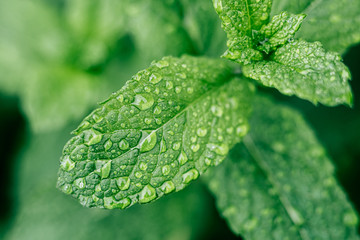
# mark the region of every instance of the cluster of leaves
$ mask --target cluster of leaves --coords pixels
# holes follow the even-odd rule
[[[218,210],[234,233],[248,239],[357,239],[358,216],[334,177],[334,168],[329,157],[300,113],[279,103],[263,91],[263,86],[275,88],[282,93],[329,106],[344,104],[352,106],[353,99],[349,83],[350,73],[337,52],[342,53],[351,45],[360,42],[360,2],[356,0],[335,1],[305,0],[298,1],[270,0],[214,0],[212,5],[210,0],[94,1],[77,0],[44,2],[40,0],[22,1],[17,0],[0,2],[0,49],[4,54],[0,55],[0,86],[2,91],[19,97],[23,111],[29,121],[32,131],[23,150],[19,184],[20,208],[6,239],[57,239],[72,238],[81,239],[98,238],[113,239],[119,236],[129,239],[197,239],[203,232],[209,217],[209,205],[203,188],[198,184],[189,184],[200,177],[215,197]],[[73,131],[74,137],[65,145],[60,162],[57,185],[60,190],[76,198],[83,206],[113,209],[128,209],[124,211],[106,211],[82,208],[54,188],[57,163],[48,159],[57,159],[62,144],[73,124],[110,91],[118,89],[129,79],[124,86],[104,101]],[[147,65],[151,60],[162,58],[131,77],[132,73]],[[148,203],[160,199],[150,205],[129,207],[137,203]],[[214,59],[225,51],[223,57],[229,60]],[[201,55],[196,57],[182,54]]]
[[[228,62],[198,57],[166,57],[152,63],[150,67],[138,73],[87,117],[74,132],[75,136],[64,147],[57,186],[64,192],[78,198],[81,204],[88,207],[115,208],[126,208],[136,203],[148,203],[174,191],[179,191],[208,170],[212,166],[216,166],[222,162],[231,148],[246,135],[243,146],[237,146],[227,163],[210,173],[208,179],[210,188],[218,199],[219,209],[227,219],[234,232],[251,239],[265,238],[270,233],[276,236],[288,236],[292,239],[322,239],[356,238],[357,216],[336,182],[330,161],[306,124],[296,112],[277,105],[267,98],[254,93],[256,88],[246,77],[256,80],[264,86],[273,87],[285,94],[332,106],[340,104],[352,105],[352,94],[348,82],[350,75],[348,68],[342,63],[340,55],[325,50],[320,42],[313,43],[294,37],[306,15],[283,12],[274,16],[269,21],[272,4],[271,0],[255,1],[214,0],[214,5],[228,38],[228,49],[223,56],[240,64],[243,73],[232,75]],[[248,123],[252,107],[254,112],[251,119],[253,131],[248,134]],[[329,219],[335,215],[340,219]]]

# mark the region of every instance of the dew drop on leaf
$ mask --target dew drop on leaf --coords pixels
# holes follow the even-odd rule
[[[151,74],[151,75],[149,79],[150,82],[154,84],[155,84],[161,81],[162,80],[162,76],[159,75],[155,73]]]
[[[142,203],[147,203],[156,198],[156,191],[152,186],[148,185],[147,184],[139,194],[139,202]]]
[[[167,181],[163,183],[160,188],[165,194],[167,194],[175,190],[175,186],[173,182],[171,181]]]
[[[199,173],[196,169],[192,169],[182,175],[183,183],[186,184],[192,181],[193,180],[197,179],[199,175]]]
[[[200,145],[198,144],[194,144],[196,145],[191,145],[191,149],[193,152],[197,152],[200,148]]]
[[[211,111],[215,116],[220,117],[223,115],[223,109],[221,107],[214,105],[212,106],[211,107]]]
[[[129,143],[124,139],[122,139],[119,144],[119,148],[122,150],[127,150],[129,147]]]
[[[185,164],[188,160],[188,158],[185,152],[182,150],[178,158],[179,164],[181,165]]]
[[[154,99],[150,93],[140,93],[136,95],[135,94],[135,99],[133,103],[131,103],[141,110],[145,110],[153,106],[154,102]]]
[[[198,128],[197,131],[197,135],[200,137],[202,137],[206,136],[207,132],[207,129],[205,128]]]
[[[164,176],[165,174],[165,176],[169,174],[171,169],[170,170],[170,166],[168,165],[166,165],[162,167],[162,172]]]
[[[75,162],[72,161],[68,155],[66,155],[62,160],[60,165],[63,170],[68,171],[72,170],[75,166]]]
[[[79,189],[84,189],[86,184],[85,179],[83,178],[79,178],[75,180],[74,183]]]
[[[119,189],[123,191],[128,189],[130,185],[130,178],[128,177],[121,177],[117,178],[116,182],[119,188]]]
[[[155,146],[157,142],[157,135],[155,131],[153,131],[147,136],[141,144],[140,147],[140,152],[146,152],[152,150]]]
[[[177,142],[172,145],[172,149],[176,151],[180,149],[181,143],[179,142]]]

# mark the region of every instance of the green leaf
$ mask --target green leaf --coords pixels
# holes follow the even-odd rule
[[[81,71],[75,70],[69,67],[63,67],[49,66],[45,65],[44,67],[40,67],[34,71],[34,76],[29,77],[29,82],[25,84],[27,87],[21,97],[22,106],[27,117],[30,121],[32,129],[36,132],[40,132],[49,131],[63,127],[69,122],[74,120],[78,120],[92,108],[108,89],[104,82],[100,78]]]
[[[185,53],[193,53],[194,51],[191,40],[184,28],[181,17],[180,7],[178,1],[152,0],[154,1],[142,0],[133,1],[131,0],[125,0],[125,6],[126,22],[127,28],[134,41],[136,49],[142,61],[143,61],[148,65],[151,61],[168,55],[175,56],[180,56]]]
[[[185,56],[181,58],[166,57],[159,61],[153,62],[149,68],[138,73],[121,89],[104,102],[101,107],[88,116],[74,133],[77,135],[71,139],[64,148],[59,171],[58,187],[64,192],[78,198],[82,204],[88,207],[123,208],[128,207],[137,202],[147,203],[173,191],[179,191],[208,169],[210,165],[217,165],[225,158],[229,149],[247,133],[247,117],[249,113],[249,103],[254,87],[245,79],[233,79],[229,81],[230,70],[223,61]]]
[[[207,56],[217,57],[223,53],[226,49],[226,35],[221,28],[221,23],[219,18],[214,9],[211,1],[207,0],[199,0],[195,1],[189,0],[181,0],[182,5],[184,10],[183,24],[185,29],[188,33],[191,38],[196,51],[199,55],[203,54]]]
[[[351,77],[348,68],[342,63],[342,59],[338,54],[331,52],[326,52],[319,42],[311,43],[301,40],[296,40],[281,47],[272,55],[270,61],[260,61],[243,67],[244,75],[259,81],[264,85],[270,87],[274,87],[284,94],[289,95],[295,95],[299,97],[310,101],[316,104],[319,102],[325,105],[332,106],[342,104],[352,105],[352,93],[348,81]]]
[[[124,9],[124,1],[109,0],[97,1],[75,0],[67,0],[65,4],[64,17],[69,26],[69,29],[74,37],[72,41],[76,44],[77,48],[72,51],[79,52],[77,58],[76,64],[80,65],[80,67],[87,68],[104,62],[110,53],[114,49],[117,42],[125,33],[126,27]]]
[[[336,51],[343,54],[347,48],[355,44],[360,42],[360,1],[356,0],[345,0],[341,1],[335,0],[299,0],[295,1],[279,0],[274,0],[272,11],[273,15],[285,10],[294,13],[305,13],[307,17],[297,35],[299,37],[311,42],[316,41],[320,41],[328,51]]]
[[[357,232],[358,217],[341,188],[334,177],[334,168],[324,149],[317,140],[313,132],[299,113],[287,107],[275,103],[264,97],[258,97],[254,102],[254,110],[250,123],[253,127],[245,138],[244,143],[235,147],[223,164],[213,169],[206,176],[211,190],[217,198],[217,206],[235,233],[240,234],[246,239],[325,239],[358,239]]]
[[[42,62],[53,63],[65,59],[69,52],[68,36],[64,34],[64,30],[54,10],[46,4],[38,0],[23,1],[18,0],[12,1],[0,1],[0,52],[0,70],[1,74],[0,79],[0,86],[1,90],[14,94],[22,93],[26,88],[24,86],[29,80],[38,66],[37,63]]]
[[[296,33],[300,27],[302,22],[306,15],[302,14],[294,15],[295,14],[290,14],[286,12],[283,12],[273,17],[269,24],[263,26],[260,30],[257,37],[259,43],[258,50],[263,51],[268,54],[270,51],[275,50],[279,46],[283,45],[293,38]]]
[[[28,136],[25,147],[21,149],[23,153],[17,159],[19,163],[16,167],[16,190],[14,194],[15,202],[14,207],[16,213],[8,224],[6,237],[0,239],[13,240],[28,240],[49,239],[53,240],[74,239],[78,240],[99,239],[117,239],[120,235],[122,240],[133,240],[142,239],[146,240],[161,239],[167,240],[186,239],[199,239],[205,230],[206,225],[210,216],[210,202],[203,187],[195,183],[185,190],[146,206],[137,206],[125,211],[105,211],[101,209],[88,209],[83,207],[57,190],[54,186],[56,181],[56,174],[58,166],[57,159],[61,149],[61,144],[65,143],[68,136],[69,127],[56,131]]]
[[[260,60],[263,58],[261,53],[258,51],[253,49],[253,33],[259,31],[264,24],[268,23],[271,9],[271,0],[265,0],[261,1],[251,0],[240,1],[232,0],[213,0],[214,6],[222,22],[222,26],[228,37],[228,49],[223,56],[234,61],[245,64],[249,63],[253,60]]]

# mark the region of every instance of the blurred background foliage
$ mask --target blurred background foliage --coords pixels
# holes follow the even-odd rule
[[[0,151],[2,158],[0,177],[0,239],[116,239],[173,239],[230,239],[235,238],[216,211],[213,198],[199,181],[186,189],[149,205],[137,206],[124,211],[112,211],[84,208],[74,200],[66,196],[55,188],[59,158],[64,144],[70,137],[70,132],[96,104],[121,87],[133,74],[149,65],[151,61],[167,55],[178,56],[185,54],[219,57],[226,49],[226,36],[220,27],[220,23],[210,0],[121,0],[99,0],[95,1],[79,0],[0,0],[0,7]],[[341,106],[335,108],[319,107],[293,97],[285,97],[272,90],[262,89],[275,95],[279,100],[301,110],[334,160],[337,166],[339,179],[358,211],[360,210],[360,193],[357,185],[360,181],[360,74],[359,65],[360,45],[350,48],[343,56],[353,75],[352,87],[355,97],[354,109]]]

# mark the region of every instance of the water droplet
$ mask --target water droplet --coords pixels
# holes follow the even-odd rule
[[[214,105],[212,106],[211,107],[211,111],[215,116],[220,117],[223,115],[223,109],[221,107]]]
[[[146,152],[152,150],[155,146],[157,142],[157,136],[156,131],[153,131],[147,136],[141,144],[140,147],[140,152]]]
[[[247,124],[243,124],[245,125],[238,126],[236,129],[236,134],[241,137],[245,136],[248,132],[249,128]]]
[[[76,131],[82,131],[89,128],[90,124],[88,121],[83,121],[85,122],[82,122]]]
[[[63,170],[68,171],[72,170],[75,166],[75,162],[74,162],[70,159],[69,155],[66,155],[66,157],[65,155],[63,159],[62,157],[61,163],[60,165]]]
[[[192,169],[182,175],[183,183],[186,184],[187,184],[192,181],[198,178],[199,174],[199,173],[196,169]]]
[[[186,79],[186,77],[187,77],[185,73],[176,73],[176,76],[182,79]]]
[[[167,133],[172,136],[174,135],[174,132],[170,130],[167,132]]]
[[[178,158],[179,164],[181,165],[185,164],[188,160],[188,158],[185,152],[182,150]]]
[[[160,188],[165,194],[167,194],[175,190],[175,186],[173,182],[171,181],[167,181],[163,183]]]
[[[121,94],[115,98],[121,103],[124,101],[124,96]]]
[[[155,88],[154,93],[158,95],[160,91],[159,88]]]
[[[210,160],[212,159],[207,158],[206,157],[204,161],[206,166],[210,166],[212,161]]]
[[[345,213],[343,217],[343,221],[345,225],[350,226],[356,226],[358,223],[358,219],[355,213],[351,212],[347,212],[349,213]]]
[[[188,87],[187,90],[188,93],[191,94],[193,93],[193,88],[192,87]]]
[[[62,191],[67,194],[71,194],[72,192],[72,188],[70,184],[64,184],[62,187]]]
[[[268,19],[268,14],[267,13],[263,13],[260,17],[260,20],[264,20]]]
[[[156,106],[154,109],[153,113],[156,115],[159,115],[162,111],[160,106]]]
[[[161,119],[157,118],[155,120],[156,124],[160,125],[162,123]]]
[[[94,118],[95,123],[101,122],[100,121],[104,118],[100,116],[99,115],[94,113],[92,116],[93,120]]]
[[[101,169],[101,177],[103,178],[107,178],[109,176],[111,168],[112,161],[110,159],[106,164],[105,163]]]
[[[113,144],[111,140],[107,140],[109,141],[106,141],[105,146],[104,144],[105,151],[107,151],[111,148]]]
[[[192,136],[190,140],[191,140],[192,143],[195,143],[197,141],[197,137],[196,136]]]
[[[162,172],[164,176],[165,174],[165,176],[169,174],[171,169],[169,165],[166,165],[162,167]]]
[[[176,151],[180,149],[181,143],[179,142],[177,142],[173,144],[172,149]]]
[[[89,146],[92,145],[99,143],[102,139],[103,135],[99,132],[95,130],[91,129],[91,130],[86,131],[84,138],[85,142],[85,144]]]
[[[101,192],[102,191],[101,186],[100,184],[99,184],[95,186],[95,191],[97,192]]]
[[[143,174],[140,172],[136,172],[135,175],[136,178],[141,178]]]
[[[117,178],[116,182],[119,188],[119,189],[123,191],[128,189],[130,185],[130,181],[129,177],[121,177]]]
[[[154,73],[150,75],[149,81],[153,84],[155,84],[161,81],[162,80],[162,76],[158,74]]]
[[[144,171],[146,170],[148,166],[147,165],[146,163],[142,162],[141,162],[139,166],[140,169]]]
[[[151,94],[149,93],[140,93],[136,95],[135,94],[135,99],[133,103],[132,104],[139,108],[141,110],[145,110],[149,108],[154,104],[154,100]]]
[[[167,81],[166,84],[166,88],[170,90],[171,89],[173,88],[173,83],[171,81]]]
[[[191,145],[191,149],[193,152],[197,152],[200,148],[200,145],[198,144],[194,145]]]
[[[80,189],[84,189],[86,184],[85,179],[83,178],[79,178],[74,181],[75,186],[76,186]]]
[[[147,184],[139,194],[139,203],[147,203],[155,199],[157,195],[156,196],[156,191],[152,186],[148,185]]]
[[[145,124],[149,124],[147,125],[151,124],[152,120],[153,119],[147,118],[144,119]]]
[[[118,208],[123,209],[130,205],[131,201],[129,198],[126,198],[119,201],[117,201],[112,197],[104,197],[104,208],[111,209],[113,209]]]
[[[206,136],[207,132],[207,129],[203,128],[198,128],[197,130],[197,134],[199,137],[203,137]]]
[[[150,92],[151,90],[151,88],[147,86],[144,87],[145,92]]]
[[[162,139],[161,142],[160,151],[161,153],[165,152],[167,148],[166,147],[166,143],[164,139]]]
[[[230,128],[227,128],[226,131],[228,134],[232,134],[234,130],[231,126]]]
[[[252,219],[247,221],[244,223],[244,227],[247,231],[251,231],[251,230],[255,229],[256,225],[257,227],[258,221],[256,218],[252,218]]]
[[[169,62],[165,60],[160,60],[156,62],[155,65],[159,68],[163,68],[169,66]]]
[[[124,139],[122,139],[119,143],[119,148],[122,150],[127,150],[129,147],[129,143]]]
[[[175,87],[175,91],[176,93],[180,93],[182,90],[182,88],[180,87]]]
[[[221,145],[215,144],[208,144],[207,146],[210,150],[215,152],[216,154],[224,156],[228,154],[229,150],[229,148],[227,144],[219,144]]]

